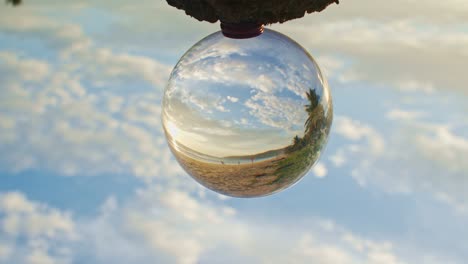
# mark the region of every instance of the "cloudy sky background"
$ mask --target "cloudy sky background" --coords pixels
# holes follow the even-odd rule
[[[329,144],[315,168],[296,186],[273,196],[255,199],[237,199],[220,196],[199,186],[182,171],[170,154],[161,130],[160,115],[161,96],[170,71],[182,54],[199,39],[217,30],[219,25],[198,22],[160,1],[72,1],[27,1],[21,8],[0,7],[0,263],[373,263],[384,264],[407,263],[464,263],[468,257],[468,104],[468,73],[468,4],[461,0],[439,1],[345,1],[318,14],[272,27],[296,40],[312,54],[324,71],[332,89],[335,117]]]

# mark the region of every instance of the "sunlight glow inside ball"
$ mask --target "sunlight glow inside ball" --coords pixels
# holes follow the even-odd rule
[[[199,183],[212,190],[225,195],[237,197],[253,197],[269,195],[291,186],[304,176],[316,162],[327,141],[332,121],[333,109],[329,88],[313,58],[298,44],[286,36],[272,30],[266,29],[260,36],[244,39],[236,39],[225,37],[221,31],[212,34],[201,40],[186,52],[173,69],[164,94],[162,114],[163,127],[170,148],[180,165]]]

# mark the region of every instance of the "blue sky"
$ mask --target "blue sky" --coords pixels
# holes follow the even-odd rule
[[[198,185],[180,169],[167,147],[160,123],[160,109],[163,89],[172,68],[185,51],[203,37],[218,30],[218,25],[195,21],[162,1],[99,1],[69,2],[43,0],[27,2],[19,8],[0,7],[0,263],[364,263],[375,264],[418,263],[466,263],[468,248],[468,109],[467,102],[468,7],[457,0],[417,2],[398,0],[391,3],[367,0],[355,2],[345,1],[318,14],[271,27],[297,41],[317,60],[329,82],[333,97],[335,118],[329,142],[318,163],[298,184],[274,196],[252,199],[238,199],[221,196]]]

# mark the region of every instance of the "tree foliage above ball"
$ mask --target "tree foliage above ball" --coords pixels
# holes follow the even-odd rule
[[[319,12],[323,10],[329,5],[333,3],[339,3],[339,0],[238,0],[234,1],[230,0],[167,0],[168,4],[177,8],[185,10],[186,14],[191,16],[201,21],[216,22],[219,20],[229,23],[252,22],[263,24],[282,23],[292,19],[303,17],[306,13]]]
[[[11,4],[15,6],[19,5],[19,3],[20,5],[22,1],[20,0],[6,0],[6,1],[7,4]]]
[[[185,10],[185,13],[201,21],[216,22],[219,20],[229,23],[252,22],[263,24],[282,23],[292,19],[303,17],[306,13],[319,12],[323,10],[329,5],[333,3],[339,3],[339,0],[238,0],[234,1],[230,0],[167,0],[168,4],[179,9]],[[6,0],[6,3],[16,6],[21,4],[23,0]]]

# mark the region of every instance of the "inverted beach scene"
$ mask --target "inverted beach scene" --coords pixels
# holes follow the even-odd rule
[[[162,114],[163,123],[170,148],[183,168],[199,182],[211,189],[227,195],[242,197],[262,196],[284,189],[299,180],[317,160],[327,140],[332,120],[332,102],[328,86],[317,65],[308,53],[296,43],[284,35],[268,29],[256,38],[238,40],[224,37],[220,32],[212,34],[193,46],[181,59],[172,72],[164,96]]]

